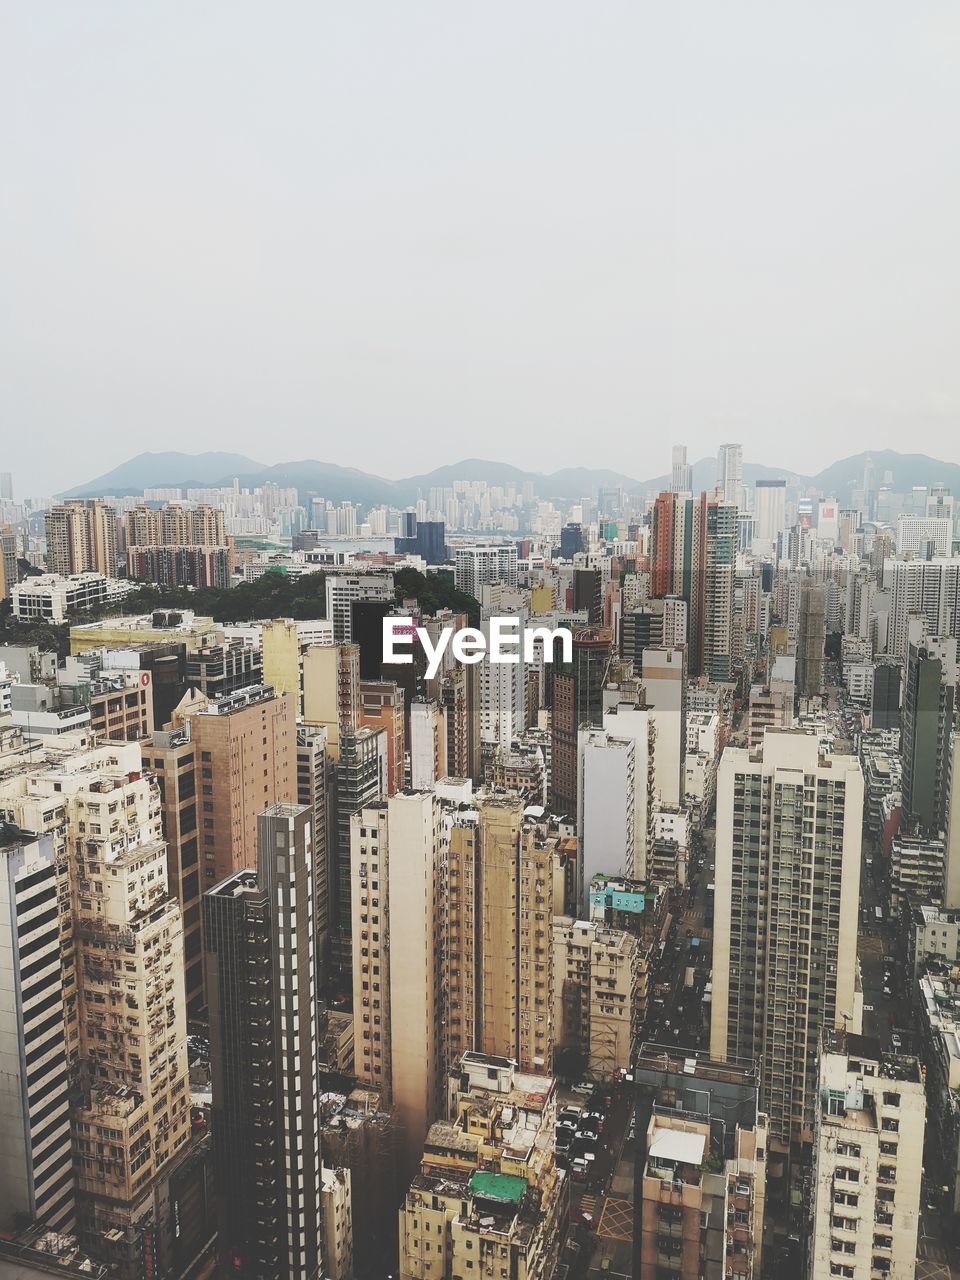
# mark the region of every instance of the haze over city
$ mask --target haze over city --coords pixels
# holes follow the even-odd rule
[[[583,464],[598,437],[626,474],[646,476],[653,442],[684,438],[694,458],[712,454],[722,438],[742,441],[747,459],[812,474],[836,456],[921,439],[926,453],[953,459],[960,406],[955,235],[960,209],[955,123],[960,113],[960,13],[950,4],[759,5],[489,4],[473,10],[441,4],[284,5],[281,15],[250,3],[134,7],[61,3],[7,6],[0,60],[5,176],[0,232],[8,247],[0,321],[0,425],[7,462],[29,493],[57,492],[137,451],[128,442],[159,439],[175,450],[230,448],[265,462],[310,456],[395,477],[467,456],[499,457],[531,470]]]

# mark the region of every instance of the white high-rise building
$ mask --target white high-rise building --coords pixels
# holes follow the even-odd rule
[[[516,544],[487,544],[455,547],[455,582],[457,589],[479,599],[480,586],[498,583],[513,587],[517,586],[518,561]]]
[[[480,628],[487,640],[487,652],[479,666],[480,696],[480,737],[483,742],[497,745],[507,751],[514,740],[522,735],[526,728],[527,665],[523,657],[523,633],[526,620],[525,610],[517,615],[516,645],[511,645],[511,651],[517,655],[517,662],[492,662],[490,658],[490,621],[482,622]]]
[[[334,644],[349,643],[352,639],[352,620],[351,607],[354,601],[382,601],[392,603],[394,599],[394,580],[391,572],[363,574],[328,572],[325,583],[326,617],[333,627]]]
[[[760,479],[755,482],[754,548],[765,554],[775,549],[780,534],[784,532],[786,520],[786,481],[782,479]]]
[[[898,515],[896,540],[897,550],[900,555],[916,555],[928,544],[932,544],[933,554],[940,557],[949,557],[952,551],[953,531],[953,521],[950,517],[922,516],[907,514]]]
[[[877,1040],[841,1031],[825,1034],[820,1065],[814,1141],[813,1226],[809,1243],[809,1280],[840,1276],[852,1280],[868,1280],[880,1274],[890,1280],[912,1280],[917,1272],[917,1250],[926,1105],[923,1071],[916,1057],[885,1054]]]
[[[932,560],[889,560],[885,566],[885,578],[891,577],[891,605],[888,630],[887,651],[906,661],[909,641],[909,620],[911,614],[922,614],[926,620],[928,632],[933,635],[958,637],[960,633],[960,557],[945,558],[939,557]]]
[[[623,701],[603,712],[603,729],[615,738],[630,739],[634,742],[635,783],[634,790],[634,829],[633,878],[648,879],[648,856],[653,833],[655,782],[655,713],[650,709],[638,707],[635,703]]]
[[[742,445],[734,443],[720,445],[718,457],[717,487],[723,490],[723,496],[726,501],[742,506]]]
[[[711,1055],[719,1059],[749,1059],[762,1061],[761,1102],[770,1117],[770,1136],[797,1153],[812,1142],[816,1090],[816,1059],[822,1031],[842,1024],[842,1014],[849,1014],[855,1029],[859,1026],[856,985],[856,930],[849,927],[858,910],[864,783],[858,759],[851,755],[821,755],[817,736],[798,730],[767,730],[759,752],[727,747],[718,770]]]
[[[636,810],[636,784],[635,745],[632,738],[617,738],[601,729],[580,729],[578,737],[578,837],[580,862],[583,878],[583,914],[589,913],[589,886],[596,872],[633,878]]]
[[[687,461],[687,449],[685,445],[676,445],[672,447],[671,491],[678,494],[690,494],[692,490],[692,470]]]

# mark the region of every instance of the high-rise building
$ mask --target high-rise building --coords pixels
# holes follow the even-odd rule
[[[204,945],[209,999],[212,1088],[212,1121],[218,1205],[218,1250],[222,1274],[259,1280],[269,1277],[310,1280],[321,1275],[321,1169],[316,1010],[313,970],[313,885],[312,812],[304,806],[275,803],[259,815],[257,867],[234,873],[204,896]]]
[[[923,1069],[917,1058],[883,1053],[878,1040],[841,1031],[825,1032],[820,1063],[815,1133],[811,1231],[809,1235],[809,1277],[841,1276],[864,1280],[881,1274],[891,1280],[912,1280],[916,1273],[926,1104]]]
[[[891,598],[887,642],[887,652],[905,662],[910,636],[910,617],[914,614],[923,614],[930,635],[959,637],[960,633],[960,557],[907,561],[896,559],[888,563],[892,569]]]
[[[714,1058],[746,1058],[762,1062],[761,1104],[770,1117],[770,1133],[786,1151],[808,1149],[813,1137],[817,1050],[823,1029],[838,1026],[842,1013],[855,1013],[856,932],[846,926],[858,910],[864,784],[859,764],[855,756],[821,755],[817,737],[798,730],[766,732],[760,753],[729,747],[723,753],[718,773],[711,1053]]]
[[[551,765],[551,786],[553,807],[556,811],[575,815],[577,807],[577,771],[579,729],[586,726],[602,727],[603,690],[611,654],[612,638],[610,632],[602,629],[574,629],[571,662],[555,664],[553,676],[553,703]]]
[[[117,518],[115,509],[99,499],[70,501],[52,508],[45,517],[46,545],[46,565],[48,572],[62,576],[87,572],[97,572],[108,578],[116,578],[118,565],[117,542]]]
[[[429,789],[438,781],[447,776],[447,733],[445,711],[441,705],[425,699],[417,699],[411,705],[410,730],[410,784],[413,790]]]
[[[870,722],[872,728],[878,730],[899,729],[901,724],[901,683],[903,668],[900,660],[889,656],[882,655],[874,662],[873,671]]]
[[[590,885],[595,874],[602,873],[634,877],[635,829],[637,814],[636,789],[638,785],[635,740],[631,737],[616,737],[605,729],[580,729],[578,744],[578,841],[581,902],[584,916],[588,913]]]
[[[786,479],[758,479],[755,483],[754,518],[754,548],[766,555],[776,550],[778,539],[786,527]]]
[[[36,836],[0,821],[0,953],[4,958],[4,980],[0,982],[0,1113],[0,1232],[11,1233],[28,1223],[41,1223],[54,1231],[72,1231],[75,1226],[75,1197],[70,1125],[70,1086],[64,1042],[65,1010],[58,919],[61,913],[55,843],[52,834]]]
[[[231,586],[231,553],[226,546],[193,545],[173,546],[130,544],[126,551],[127,577],[133,580],[153,583],[164,587],[227,588]]]
[[[56,1070],[56,1058],[62,1054],[78,1088],[71,1096],[71,1125],[78,1231],[82,1247],[127,1280],[142,1276],[143,1249],[158,1244],[158,1265],[170,1265],[162,1241],[172,1238],[170,1198],[165,1183],[189,1149],[190,1128],[183,973],[184,961],[180,909],[168,889],[166,850],[161,837],[160,797],[156,781],[142,774],[139,743],[110,743],[90,749],[68,735],[46,749],[12,749],[0,765],[0,805],[6,818],[36,832],[50,832],[56,849],[59,903],[58,918],[48,920],[20,976],[31,979],[31,967],[49,947],[59,948],[63,1017],[36,1027],[26,1050],[28,1072],[41,1063],[43,1075]]]
[[[805,581],[801,584],[796,659],[796,684],[798,696],[807,697],[820,695],[823,691],[823,677],[825,658],[826,628],[826,603],[824,587]]]
[[[632,874],[635,879],[644,880],[648,877],[648,856],[654,831],[654,813],[658,796],[655,764],[656,724],[656,711],[624,698],[603,712],[603,729],[615,738],[632,740],[634,747],[633,823],[634,845],[631,858]],[[584,871],[584,887],[589,888],[593,874]]]
[[[13,497],[13,492],[12,473],[6,472],[0,472],[0,501],[11,501]]]
[[[327,983],[331,932],[331,871],[330,846],[333,779],[331,763],[327,749],[327,731],[321,726],[298,724],[297,729],[297,803],[311,811],[311,840],[313,861],[314,983],[318,997],[318,1008]]]
[[[328,749],[334,762],[339,761],[341,738],[360,728],[361,710],[360,677],[360,655],[359,646],[352,644],[312,645],[303,654],[303,714],[306,722],[325,726],[328,734]]]
[[[332,907],[331,970],[335,980],[349,988],[351,964],[351,826],[353,815],[387,795],[387,743],[385,730],[361,728],[342,736],[334,781],[334,822],[335,840],[331,855],[331,901]]]
[[[455,581],[457,589],[479,599],[481,586],[499,583],[516,587],[518,570],[517,548],[515,544],[460,545],[455,548]]]
[[[184,730],[158,731],[141,743],[143,768],[154,773],[160,789],[162,833],[166,846],[168,884],[180,907],[184,938],[184,985],[188,1018],[199,1018],[205,1006],[201,933],[201,901],[205,886],[201,883],[199,839],[202,820],[198,818],[198,763],[196,745]]]
[[[684,495],[692,492],[692,470],[687,461],[687,449],[685,445],[676,445],[672,447],[671,466],[671,493]]]
[[[743,456],[742,445],[729,443],[721,445],[718,453],[717,486],[723,493],[724,500],[740,507],[742,503],[742,476]]]
[[[925,516],[903,513],[897,518],[896,544],[898,555],[920,555],[923,559],[951,556],[953,548],[953,516]]]
[[[737,538],[737,505],[704,493],[698,498],[662,493],[654,505],[651,530],[651,594],[656,597],[675,596],[687,603],[688,666],[692,675],[706,674],[712,681],[730,680],[733,654],[733,607]]]
[[[523,1070],[545,1071],[552,1061],[554,1043],[551,951],[552,893],[556,840],[537,822],[524,819],[522,798],[516,794],[480,793],[475,810],[457,811],[448,824],[448,916],[446,950],[449,980],[448,989],[449,1059],[470,1046],[515,1060]]]
[[[733,623],[734,579],[737,545],[737,508],[734,501],[710,499],[702,495],[700,520],[703,531],[702,572],[703,603],[700,612],[702,639],[700,650],[696,652],[697,634],[692,637],[696,666],[690,665],[695,674],[703,674],[710,680],[716,682],[729,681],[733,675]]]
[[[352,642],[352,603],[361,600],[394,603],[394,576],[391,572],[358,574],[347,572],[332,572],[328,570],[325,584],[326,618],[333,623],[333,637],[336,645]]]
[[[677,807],[681,805],[684,793],[684,765],[686,750],[686,653],[683,649],[662,647],[644,649],[642,661],[642,679],[645,696],[655,733],[654,768],[654,787],[659,804]]]
[[[7,599],[11,594],[13,587],[17,585],[19,579],[17,561],[17,537],[10,525],[0,525],[0,600]]]
[[[479,731],[481,743],[489,748],[500,747],[507,751],[513,741],[522,735],[527,725],[527,707],[526,703],[528,666],[522,652],[523,634],[526,621],[525,611],[521,610],[518,615],[516,663],[491,662],[489,650],[490,622],[481,622],[481,630],[487,638],[487,652],[477,666],[479,671]]]
[[[189,508],[178,504],[169,504],[159,509],[140,504],[124,515],[124,534],[127,547],[136,546],[207,546],[227,549],[224,511],[204,503]]]
[[[404,1165],[408,1173],[414,1171],[427,1129],[442,1113],[444,1040],[442,1021],[443,954],[440,933],[444,836],[440,802],[432,792],[402,792],[385,801],[363,805],[351,818],[351,908],[353,915],[353,979],[356,1073],[361,1082],[380,1088],[393,1105],[403,1130]]]
[[[404,702],[402,690],[394,682],[382,680],[361,680],[359,685],[360,707],[359,727],[384,730],[387,754],[386,795],[391,795],[402,788],[404,783]],[[456,769],[451,763],[450,731],[451,717],[450,706],[446,702],[448,717],[448,769],[456,775]],[[474,668],[458,668],[464,672],[470,671]]]
[[[183,722],[196,749],[198,817],[200,836],[201,889],[205,890],[234,872],[254,864],[257,845],[257,816],[270,804],[296,802],[296,730],[294,701],[289,695],[277,696],[269,686],[251,686],[214,702],[186,709]]]
[[[950,740],[957,686],[956,640],[927,634],[921,618],[912,619],[905,677],[901,739],[903,810],[906,821],[926,834],[933,835],[946,830]]]

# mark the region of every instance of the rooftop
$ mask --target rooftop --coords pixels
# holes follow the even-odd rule
[[[526,1179],[518,1176],[486,1171],[478,1170],[471,1175],[469,1189],[474,1196],[503,1203],[520,1203],[527,1189]]]

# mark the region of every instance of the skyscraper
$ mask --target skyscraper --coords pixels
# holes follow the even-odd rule
[[[922,619],[913,618],[905,675],[901,739],[903,808],[905,820],[925,834],[934,836],[946,830],[950,740],[957,686],[956,642],[950,638],[927,635]]]
[[[404,1165],[408,1174],[414,1171],[428,1126],[442,1113],[444,1037],[442,1023],[443,987],[441,909],[444,838],[440,802],[432,792],[402,792],[385,801],[363,805],[352,817],[350,846],[352,890],[349,903],[353,914],[353,978],[356,1072],[361,1081],[381,1088],[395,1108],[403,1131]]]
[[[675,494],[689,494],[692,489],[692,470],[687,461],[687,449],[685,445],[676,445],[672,448],[671,471],[671,491]]]
[[[698,498],[662,492],[654,505],[651,530],[651,594],[656,597],[680,597],[687,605],[688,664],[691,675],[705,674],[714,681],[730,679],[733,638],[733,600],[737,542],[737,506],[704,493]]]
[[[755,483],[755,503],[754,548],[762,554],[769,554],[775,551],[780,534],[784,532],[786,524],[786,479],[758,479]]]
[[[718,454],[717,487],[722,491],[725,501],[741,506],[742,470],[742,445],[731,443],[721,445]]]
[[[588,915],[590,885],[594,875],[600,872],[634,878],[635,828],[637,813],[636,789],[645,779],[638,782],[635,741],[631,736],[618,737],[604,729],[588,728],[579,732],[578,789],[579,898],[583,915]],[[607,724],[616,717],[604,718]]]
[[[804,580],[801,586],[797,648],[796,676],[797,692],[803,698],[822,694],[824,685],[823,677],[825,657],[826,625],[826,606],[825,591],[822,586]]]
[[[4,956],[0,996],[0,1114],[0,1232],[14,1232],[24,1221],[39,1222],[54,1230],[72,1230],[75,1225],[74,1178],[70,1126],[68,1066],[64,1046],[65,1017],[63,977],[60,961],[58,885],[55,844],[52,834],[36,836],[0,822],[0,956]]]
[[[553,806],[556,811],[575,815],[577,808],[577,766],[579,729],[585,726],[602,727],[602,693],[611,653],[612,637],[610,631],[586,628],[573,631],[572,662],[554,665],[553,698],[551,784]]]
[[[238,871],[204,895],[204,941],[210,1020],[212,1119],[218,1203],[218,1249],[222,1273],[252,1280],[308,1280],[321,1274],[321,1163],[317,1077],[317,1036],[313,960],[313,864],[311,811],[303,806],[277,803],[259,815],[257,868]]]
[[[816,1064],[821,1031],[839,1026],[843,1013],[853,1014],[856,971],[856,931],[848,927],[858,907],[864,784],[856,756],[820,756],[817,737],[798,730],[769,730],[758,753],[727,747],[721,759],[718,778],[713,998],[710,1049],[714,1058],[748,1058],[762,1062],[761,1103],[770,1116],[770,1133],[784,1151],[798,1154],[812,1144],[817,1086]]]

